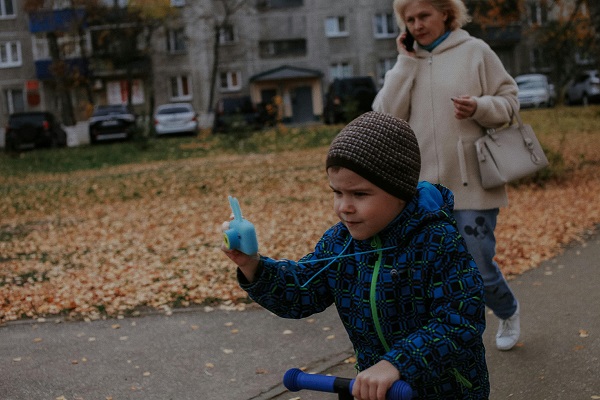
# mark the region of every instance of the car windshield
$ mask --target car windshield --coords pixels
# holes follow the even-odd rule
[[[175,106],[173,107],[163,108],[156,113],[159,115],[164,115],[182,113],[187,113],[192,111],[187,107],[183,106]]]
[[[33,114],[28,114],[14,115],[10,117],[9,125],[16,128],[20,127],[26,124],[40,125],[47,119],[45,114],[37,113],[31,113]]]
[[[544,83],[542,79],[529,79],[527,80],[523,80],[517,81],[518,88],[521,89],[532,89],[544,87]]]
[[[122,105],[111,105],[109,106],[100,106],[95,109],[93,115],[97,116],[101,116],[113,114],[125,114],[129,113],[126,107]]]

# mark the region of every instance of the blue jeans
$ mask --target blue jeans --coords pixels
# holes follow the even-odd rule
[[[506,319],[512,316],[517,308],[517,301],[507,282],[494,259],[496,243],[494,233],[499,209],[490,209],[488,210],[455,210],[454,215],[456,219],[459,231],[466,241],[467,248],[473,257],[477,265],[484,282],[485,290],[485,303],[499,319]]]

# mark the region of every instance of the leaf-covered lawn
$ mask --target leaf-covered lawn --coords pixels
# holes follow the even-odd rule
[[[261,253],[274,257],[296,259],[310,251],[324,230],[336,221],[324,169],[325,146],[314,149],[259,155],[222,155],[204,158],[123,166],[83,172],[46,175],[33,174],[25,178],[0,177],[4,193],[0,202],[0,321],[60,314],[74,317],[97,318],[103,315],[127,314],[141,307],[162,308],[219,302],[242,308],[248,299],[236,283],[234,267],[219,250],[221,243],[221,223],[231,215],[227,195],[238,196],[245,217],[256,225]],[[510,207],[501,210],[497,231],[499,264],[507,275],[519,274],[558,254],[562,246],[580,237],[600,222],[600,158],[597,134],[587,133],[553,145],[560,146],[570,166],[587,161],[561,182],[548,183],[544,188],[533,186],[509,187]],[[589,145],[592,134],[597,143]]]

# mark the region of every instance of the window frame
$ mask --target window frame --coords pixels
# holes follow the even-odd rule
[[[12,19],[16,18],[17,14],[17,9],[15,5],[15,0],[0,0],[0,20],[5,19]],[[6,7],[9,3],[11,4],[12,12],[12,14],[7,14],[7,7]]]
[[[397,57],[384,57],[386,58],[381,58],[377,61],[376,70],[377,76],[377,80],[376,82],[381,88],[383,85],[386,72],[393,68],[397,60]]]
[[[259,41],[259,57],[262,59],[287,58],[296,57],[306,57],[308,53],[307,45],[307,41],[304,37],[299,39],[289,39],[275,40]]]
[[[171,76],[169,78],[169,93],[171,101],[186,101],[192,99],[192,86],[191,77],[185,73],[181,75]],[[174,88],[176,88],[177,93],[174,92]]]
[[[166,42],[167,52],[170,54],[183,54],[187,52],[187,43],[185,31],[185,28],[182,27],[178,28],[171,28],[167,29],[166,36]],[[181,48],[177,47],[181,43]]]
[[[329,16],[325,18],[325,34],[327,38],[345,37],[349,36],[348,22],[346,16]]]
[[[23,66],[22,49],[20,41],[0,41],[0,69],[9,68],[13,68]],[[6,56],[6,61],[2,61],[2,56],[3,52]],[[14,57],[16,53],[16,59]]]
[[[353,77],[353,65],[349,62],[337,62],[335,63],[330,63],[329,68],[330,82],[337,78],[346,78]]]
[[[227,70],[225,71],[220,71],[218,79],[219,79],[219,90],[222,92],[231,92],[238,91],[242,89],[242,74],[240,70]],[[227,85],[223,86],[224,81]],[[225,82],[223,79],[225,77]]]
[[[6,88],[3,92],[7,108],[8,114],[13,114],[11,113],[26,111],[26,105],[25,90],[16,88]],[[21,99],[22,109],[15,109],[15,94],[20,92]]]
[[[237,35],[235,27],[231,24],[228,24],[228,25],[220,27],[219,30],[219,44],[225,45],[230,44],[237,42]]]
[[[373,34],[376,39],[383,39],[396,38],[399,33],[399,28],[396,22],[395,17],[393,12],[378,12],[373,17]],[[378,30],[381,26],[381,32]]]

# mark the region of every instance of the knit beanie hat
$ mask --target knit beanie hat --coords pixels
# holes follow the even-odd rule
[[[342,129],[331,143],[326,160],[326,169],[335,166],[344,167],[354,172],[390,194],[408,202],[416,192],[421,167],[420,153],[416,136],[407,122],[387,114],[372,111],[359,116]]]

